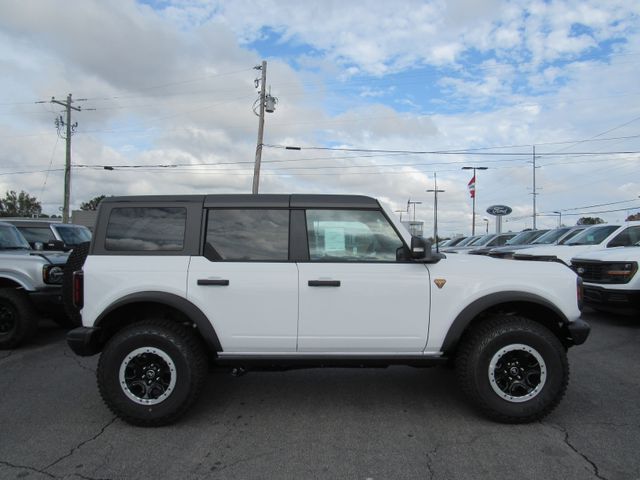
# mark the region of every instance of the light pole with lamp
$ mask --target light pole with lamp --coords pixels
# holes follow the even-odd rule
[[[553,213],[558,215],[559,216],[558,227],[561,227],[562,225],[562,215],[561,211],[553,211]]]
[[[489,220],[488,218],[484,217],[483,220],[486,224],[486,232],[484,233],[488,234]]]
[[[437,176],[434,171],[434,189],[427,189],[426,192],[429,193],[434,192],[434,240],[437,249],[438,239],[437,217],[438,201],[438,193],[442,193],[446,191],[437,188]]]
[[[472,236],[476,235],[475,234],[475,209],[477,185],[476,170],[487,170],[489,167],[467,166],[463,166],[462,169],[465,170],[473,170],[473,175],[472,180],[468,183],[473,202],[473,208],[472,206],[473,211],[472,220]]]

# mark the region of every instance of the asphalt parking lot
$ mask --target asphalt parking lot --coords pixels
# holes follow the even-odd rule
[[[261,478],[438,479],[640,479],[640,319],[587,313],[583,316],[592,324],[592,334],[586,344],[570,351],[571,377],[568,393],[558,409],[540,423],[516,426],[495,424],[479,416],[461,396],[451,369],[443,368],[334,369],[252,373],[237,378],[221,371],[210,372],[208,385],[198,404],[176,425],[155,429],[135,428],[116,419],[101,402],[95,382],[96,357],[76,358],[65,344],[63,331],[45,323],[36,340],[18,350],[0,352],[0,479],[246,479]]]

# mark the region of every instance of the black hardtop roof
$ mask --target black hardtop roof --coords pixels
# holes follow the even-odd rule
[[[376,208],[380,207],[378,201],[372,197],[357,195],[328,195],[286,194],[212,194],[208,195],[174,195],[130,196],[108,197],[102,200],[101,204],[124,203],[196,203],[201,204],[205,207],[230,208],[238,207],[285,208]]]
[[[23,217],[25,218],[12,218],[3,218],[3,221],[17,226],[28,227],[48,227],[52,224],[61,225],[61,219],[55,219],[39,218],[41,219]]]

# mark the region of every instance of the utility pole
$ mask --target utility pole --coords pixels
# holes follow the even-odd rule
[[[477,183],[476,170],[487,170],[489,167],[467,166],[463,166],[462,169],[465,170],[473,170],[473,177],[472,179],[474,183],[472,197],[472,212],[473,210],[472,217],[472,236],[476,235],[475,234],[475,207],[476,201]]]
[[[257,144],[255,158],[254,172],[252,188],[252,194],[258,194],[259,186],[260,167],[263,143],[264,127],[265,103],[266,79],[267,65],[267,61],[262,61],[261,66],[253,67],[257,70],[261,70],[260,90],[259,103],[259,122]]]
[[[65,137],[66,143],[65,173],[64,180],[64,197],[62,217],[63,217],[63,223],[69,223],[69,208],[70,200],[71,178],[71,137],[77,127],[77,121],[72,126],[71,121],[71,110],[81,112],[81,107],[74,107],[73,105],[72,94],[68,94],[66,102],[60,101],[52,97],[50,103],[58,104],[66,108],[66,121],[60,117],[56,119],[56,125],[59,131],[62,127],[66,127],[66,133]]]
[[[438,201],[438,193],[443,193],[446,191],[437,188],[437,174],[438,173],[434,172],[434,189],[429,189],[425,191],[428,193],[434,192],[434,240],[437,249],[438,239],[437,217]]]
[[[541,167],[536,167],[536,163],[535,144],[533,147],[532,159],[533,175],[532,174],[533,180],[533,193],[532,191],[533,199],[533,230],[536,230],[536,220],[537,216],[536,205],[536,198],[538,194],[536,186],[536,169]]]

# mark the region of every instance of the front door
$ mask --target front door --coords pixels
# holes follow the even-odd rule
[[[298,262],[300,307],[298,339],[298,352],[355,353],[415,353],[423,351],[427,343],[430,296],[429,273],[425,264],[405,260],[406,250],[401,239],[382,212],[378,210],[339,210],[320,209],[306,211],[307,234],[309,245],[309,262]]]

